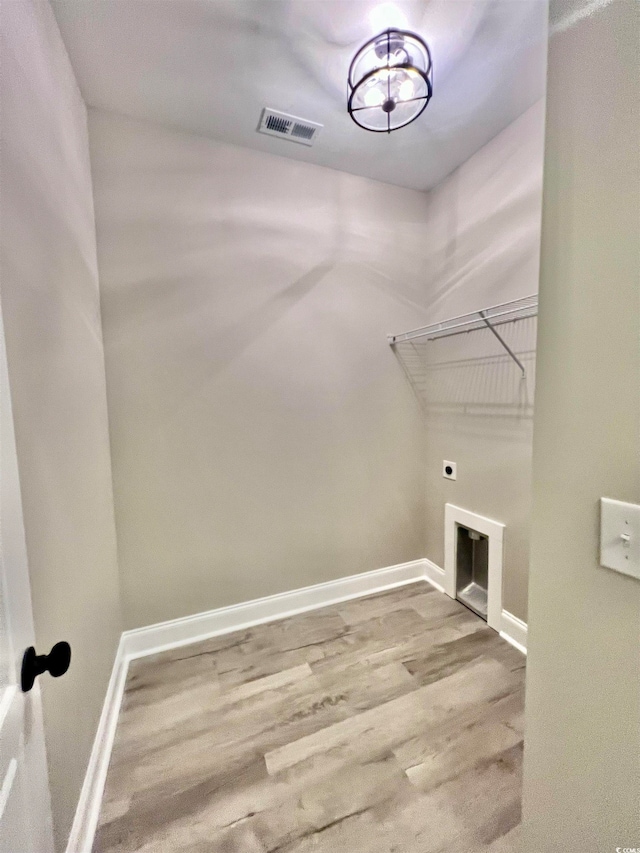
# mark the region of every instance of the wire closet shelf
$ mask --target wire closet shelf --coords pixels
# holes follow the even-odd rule
[[[388,334],[388,340],[391,346],[401,343],[418,339],[433,340],[471,332],[487,328],[492,332],[509,355],[519,366],[524,377],[525,369],[522,363],[499,333],[496,327],[537,316],[538,306],[538,298],[536,294],[458,316],[436,323],[411,330],[396,335]]]

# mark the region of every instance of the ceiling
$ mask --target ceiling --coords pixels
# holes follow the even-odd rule
[[[86,104],[189,131],[219,140],[314,163],[391,183],[423,190],[431,189],[544,94],[547,14],[547,0],[398,0],[394,3],[365,0],[51,0]],[[364,41],[391,25],[412,29],[428,41],[434,61],[434,95],[425,112],[412,124],[389,135],[369,133],[355,125],[346,112],[346,76],[352,56]],[[325,125],[312,148],[256,133],[261,111],[265,106]]]

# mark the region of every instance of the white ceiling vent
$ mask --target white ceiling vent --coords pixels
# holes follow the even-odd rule
[[[323,125],[280,112],[264,107],[262,114],[258,132],[282,138],[286,138],[294,142],[309,146],[313,145]]]

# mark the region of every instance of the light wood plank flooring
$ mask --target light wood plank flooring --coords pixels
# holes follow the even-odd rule
[[[507,853],[516,849],[520,812],[525,658],[466,608],[422,582],[135,661],[130,668],[94,849],[100,853],[127,851],[235,853]]]

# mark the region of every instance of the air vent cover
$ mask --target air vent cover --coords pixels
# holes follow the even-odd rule
[[[262,113],[261,120],[258,128],[258,132],[278,137],[309,146],[313,145],[323,125],[270,109],[265,108]]]

